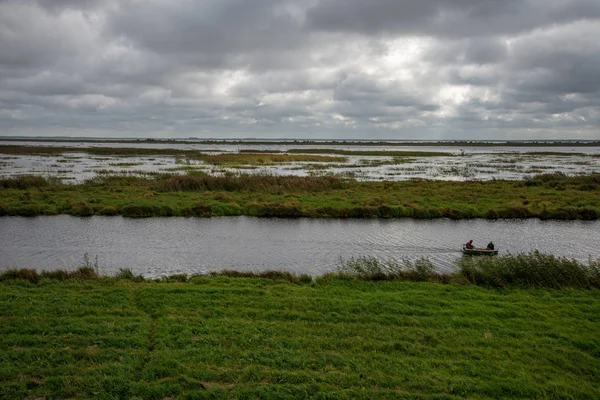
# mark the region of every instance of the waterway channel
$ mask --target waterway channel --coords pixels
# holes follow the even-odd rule
[[[128,219],[120,217],[75,217],[63,215],[34,217],[0,217],[0,268],[73,269],[82,264],[86,253],[91,263],[97,259],[100,273],[109,275],[118,272],[119,268],[129,268],[135,273],[149,278],[178,273],[194,274],[223,269],[262,271],[274,269],[319,275],[336,269],[342,259],[373,256],[383,260],[415,260],[422,256],[432,261],[438,271],[452,271],[455,267],[454,262],[462,256],[460,250],[462,244],[472,238],[477,246],[484,246],[492,239],[502,254],[528,252],[536,249],[541,252],[577,259],[583,262],[600,257],[600,221],[478,220],[358,220],[266,219],[246,217]]]

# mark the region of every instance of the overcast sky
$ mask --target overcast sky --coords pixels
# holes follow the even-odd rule
[[[600,139],[600,0],[119,0],[0,0],[0,135],[241,138],[486,139],[528,139],[533,138]]]

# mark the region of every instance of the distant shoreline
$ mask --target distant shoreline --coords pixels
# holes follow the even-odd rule
[[[562,146],[600,146],[600,140],[570,140],[566,139],[546,140],[422,140],[418,141],[408,140],[377,140],[359,139],[345,140],[323,139],[256,139],[252,138],[220,139],[204,139],[182,138],[169,139],[165,138],[156,139],[150,138],[89,138],[67,137],[30,137],[0,136],[0,141],[54,142],[122,143],[169,143],[192,144],[219,144],[234,145],[238,144],[251,145],[316,145],[376,146],[503,146],[545,147]]]

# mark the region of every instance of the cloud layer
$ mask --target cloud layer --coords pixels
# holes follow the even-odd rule
[[[422,0],[418,2],[394,0],[120,0],[0,0],[0,135],[41,135],[171,137],[220,137],[446,139],[516,139],[533,138],[600,139],[600,13],[598,0]]]

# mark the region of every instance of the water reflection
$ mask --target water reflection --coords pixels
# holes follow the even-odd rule
[[[313,175],[337,175],[350,177],[362,181],[401,181],[415,178],[453,181],[502,179],[515,180],[538,174],[559,172],[567,175],[590,174],[600,170],[600,158],[587,155],[526,155],[515,153],[501,155],[494,153],[471,153],[461,156],[409,157],[399,161],[387,156],[348,156],[346,162],[329,163],[323,162],[296,162],[276,165],[246,166],[242,169],[238,168],[206,164],[199,160],[184,160],[171,156],[142,156],[130,157],[108,156],[94,156],[83,153],[67,153],[62,155],[37,156],[33,155],[0,155],[0,176],[37,175],[60,178],[67,183],[77,183],[101,174],[185,173],[192,171],[200,171],[214,175],[220,175],[228,172],[257,174],[306,176]],[[410,150],[422,151],[426,149],[414,148]]]

